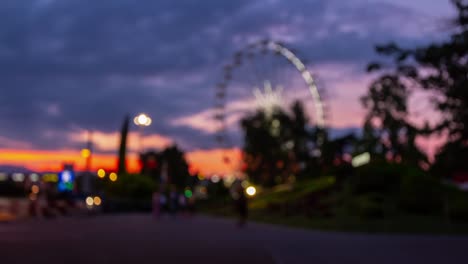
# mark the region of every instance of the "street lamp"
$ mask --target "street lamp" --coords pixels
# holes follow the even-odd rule
[[[140,133],[139,137],[140,137],[139,141],[139,146],[140,152],[142,152],[143,142],[143,131],[144,127],[151,125],[152,121],[150,117],[147,115],[143,113],[141,113],[134,118],[134,122],[140,129]]]

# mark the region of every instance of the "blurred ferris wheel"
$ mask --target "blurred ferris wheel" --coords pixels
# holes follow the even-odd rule
[[[229,64],[224,65],[222,81],[216,86],[215,99],[215,118],[217,125],[216,141],[221,148],[226,149],[233,147],[232,133],[229,132],[244,114],[260,108],[269,116],[277,107],[286,111],[293,102],[299,101],[303,104],[311,126],[315,127],[318,131],[315,144],[320,156],[320,147],[324,140],[327,123],[327,112],[324,100],[325,90],[318,88],[316,80],[306,66],[303,60],[293,51],[281,43],[269,40],[263,40],[252,44],[235,53]],[[224,155],[223,159],[226,164],[230,162],[228,157]]]

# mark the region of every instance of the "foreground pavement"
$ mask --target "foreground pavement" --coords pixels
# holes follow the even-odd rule
[[[233,221],[200,216],[192,218],[166,218],[156,221],[147,215],[122,215],[73,218],[62,218],[51,220],[31,220],[0,224],[0,264],[19,263],[71,263],[136,263],[243,263],[288,263],[401,263],[467,263],[466,247],[468,243],[468,237],[429,236],[384,235],[318,232],[252,223],[244,229],[237,228]]]

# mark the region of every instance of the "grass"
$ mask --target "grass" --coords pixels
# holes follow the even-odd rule
[[[378,233],[400,233],[423,234],[449,234],[453,235],[462,234],[468,234],[468,222],[452,222],[441,216],[426,216],[412,215],[400,213],[391,215],[391,217],[364,218],[356,216],[352,216],[341,213],[337,213],[332,217],[326,217],[318,215],[308,216],[301,212],[289,212],[287,216],[279,210],[269,210],[267,205],[274,204],[285,204],[289,202],[297,201],[312,193],[326,189],[334,184],[335,180],[333,177],[324,177],[317,179],[300,183],[293,188],[290,186],[281,186],[273,190],[269,190],[261,192],[253,199],[249,202],[249,218],[251,221],[300,228],[319,230],[353,232]],[[202,206],[201,211],[206,214],[231,218],[235,218],[236,216],[233,205],[229,202],[223,201],[222,203],[212,202],[206,206]]]
[[[370,219],[365,219],[357,217],[333,217],[329,218],[321,217],[308,217],[304,215],[295,215],[287,216],[271,213],[267,213],[262,210],[249,210],[249,220],[255,222],[280,225],[296,228],[301,228],[317,230],[351,232],[374,233],[394,233],[417,234],[439,234],[462,235],[468,234],[468,223],[447,221],[441,217],[427,216],[401,215],[390,218]],[[202,212],[210,215],[228,218],[235,218],[236,214],[230,206],[221,208],[206,210],[202,210]]]
[[[311,193],[326,189],[331,186],[335,183],[335,177],[329,176],[313,180],[301,182],[295,185],[296,187],[281,186],[276,190],[272,190],[266,191],[257,195],[251,202],[249,206],[250,209],[265,209],[268,204],[277,203],[283,203],[291,201],[296,201],[302,198]]]

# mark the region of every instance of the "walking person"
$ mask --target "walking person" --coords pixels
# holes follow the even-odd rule
[[[178,209],[178,198],[177,191],[175,186],[172,186],[169,195],[169,209],[172,216],[173,217],[175,217],[177,213]]]
[[[153,194],[152,198],[152,202],[153,216],[156,218],[154,219],[159,219],[160,215],[161,205],[161,196],[159,192],[157,191],[156,190]]]
[[[239,227],[243,227],[245,226],[247,222],[248,212],[248,202],[247,197],[246,197],[244,188],[239,184],[237,188],[237,199],[235,202],[236,208],[238,215],[239,219],[238,220],[238,225]]]

